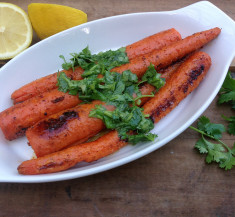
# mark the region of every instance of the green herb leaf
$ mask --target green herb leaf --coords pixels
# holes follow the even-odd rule
[[[202,135],[202,138],[197,141],[194,148],[198,149],[201,154],[207,154],[206,158],[206,162],[208,163],[215,162],[219,163],[220,167],[225,169],[226,170],[231,169],[235,164],[235,142],[233,148],[231,149],[224,143],[220,140],[222,133],[225,129],[223,125],[222,126],[217,124],[211,123],[208,117],[202,116],[203,117],[199,118],[198,124],[198,128],[195,128],[191,126],[190,128],[198,132]],[[205,138],[205,136],[209,138],[218,142],[219,143],[214,143],[209,141]]]
[[[91,111],[89,116],[99,118],[103,120],[105,124],[108,129],[116,129],[119,133],[122,139],[127,140],[131,143],[136,144],[137,142],[150,140],[151,142],[155,137],[156,139],[156,135],[149,133],[148,133],[154,126],[153,122],[149,119],[145,118],[141,108],[134,106],[125,108],[121,105],[117,107],[114,111],[107,111],[103,106],[99,105],[96,108]],[[138,134],[137,135],[133,134],[129,134],[130,131],[134,131]]]
[[[113,68],[129,62],[128,56],[127,55],[125,51],[127,50],[125,49],[127,48],[123,47],[119,49],[114,51],[110,50],[109,50],[105,52],[101,52],[94,56],[95,61],[100,62],[98,63],[102,64],[109,70]]]
[[[233,116],[229,117],[229,118],[223,115],[222,116],[225,120],[229,121],[227,132],[230,134],[235,135],[235,116]]]
[[[154,95],[142,95],[138,86],[141,82],[138,81],[138,77],[129,70],[122,72],[122,74],[115,72],[110,72],[110,69],[128,62],[128,58],[125,51],[125,48],[121,48],[115,51],[111,51],[111,50],[93,55],[87,47],[80,52],[79,54],[73,53],[69,63],[65,59],[62,55],[61,57],[64,61],[63,67],[67,69],[71,66],[73,68],[79,66],[84,69],[83,80],[72,80],[66,76],[65,72],[58,73],[58,81],[59,91],[68,92],[73,95],[78,94],[80,99],[86,102],[94,100],[100,100],[116,107],[115,111],[108,111],[102,106],[96,106],[96,108],[90,112],[90,117],[94,117],[102,119],[108,129],[116,129],[119,133],[120,137],[134,144],[140,141],[153,141],[157,136],[148,132],[154,127],[153,122],[144,115],[141,108],[135,106],[139,104],[142,97],[151,97]],[[160,78],[160,74],[157,73],[152,64],[148,70],[144,82],[148,82],[154,85],[158,89],[164,85],[164,80]]]
[[[198,129],[205,132],[210,135],[214,137],[216,139],[220,139],[222,137],[222,133],[225,132],[225,127],[221,124],[215,124],[210,122],[209,118],[208,118],[204,116],[203,116],[199,118],[198,125]]]
[[[232,104],[232,108],[235,109],[235,80],[232,78],[231,73],[229,70],[228,73],[222,86],[222,87],[219,92],[220,93],[218,101],[219,105],[220,104],[227,102],[225,103],[230,103]]]
[[[148,68],[146,72],[142,77],[142,81],[146,81],[147,82],[155,87],[157,88],[155,89],[160,89],[165,83],[165,79],[163,78],[161,78],[161,74],[157,72],[153,64],[151,63]]]

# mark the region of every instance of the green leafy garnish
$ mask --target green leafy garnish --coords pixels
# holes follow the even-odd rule
[[[232,107],[235,111],[235,80],[232,78],[231,73],[229,70],[228,73],[222,86],[222,87],[219,92],[220,95],[219,96],[218,103],[221,104],[226,102],[232,104]]]
[[[60,59],[61,57],[64,61],[63,65],[62,63],[62,68],[66,70],[70,69],[71,67],[74,70],[75,67],[79,66],[85,69],[89,68],[90,65],[94,63],[95,60],[94,60],[90,51],[88,47],[86,47],[79,53],[74,53],[70,54],[72,57],[69,62],[66,61],[63,55],[60,55]]]
[[[160,77],[161,75],[160,73],[156,73],[156,70],[153,64],[151,63],[146,72],[142,77],[142,81],[145,81],[152,85],[158,89],[165,85],[165,79]]]
[[[223,115],[222,116],[225,120],[229,122],[228,126],[227,131],[229,134],[235,135],[235,116],[227,117]]]
[[[119,49],[114,51],[110,50],[109,50],[105,52],[101,52],[97,54],[91,54],[91,53],[88,47],[86,47],[79,53],[74,53],[70,54],[72,57],[69,62],[66,61],[63,55],[59,55],[64,61],[63,65],[62,63],[62,68],[66,70],[70,69],[71,68],[74,70],[75,67],[80,67],[84,69],[85,71],[89,70],[96,65],[98,65],[95,63],[99,62],[99,65],[103,65],[106,69],[111,69],[113,68],[129,62],[128,56],[127,55],[125,51],[125,47]]]
[[[203,154],[207,154],[206,159],[206,163],[216,162],[220,165],[218,166],[226,170],[231,169],[235,164],[235,142],[234,144],[232,149],[231,149],[223,142],[219,139],[222,137],[222,133],[225,131],[225,127],[221,124],[217,124],[211,123],[209,119],[207,117],[203,116],[198,120],[198,128],[197,128],[190,126],[190,128],[200,133],[202,137],[202,138],[197,141],[195,146],[199,151],[199,152]],[[205,137],[207,137],[215,141],[216,141],[216,143],[208,141]]]
[[[218,103],[220,104],[224,103],[228,103],[232,105],[232,109],[234,109],[235,111],[235,80],[232,78],[231,73],[232,72],[228,71],[227,75],[223,84],[219,92],[219,96]],[[230,134],[235,135],[235,116],[227,117],[226,117],[223,115],[221,116],[230,123],[228,125],[227,132]]]
[[[72,54],[72,58],[70,62],[66,62],[65,58],[61,56],[64,60],[63,68],[66,69],[80,66],[84,69],[83,80],[72,80],[63,72],[58,73],[58,86],[59,90],[74,95],[78,94],[80,99],[84,102],[88,102],[94,100],[98,100],[106,102],[106,104],[115,106],[117,108],[113,111],[108,111],[102,106],[98,106],[90,112],[90,116],[102,119],[108,129],[116,129],[123,140],[127,140],[131,143],[135,144],[140,141],[153,141],[156,135],[148,132],[154,128],[153,122],[147,116],[143,114],[142,109],[137,106],[141,103],[141,98],[146,97],[153,97],[155,94],[146,95],[142,95],[139,89],[139,85],[145,82],[151,83],[158,91],[165,83],[164,79],[160,78],[160,74],[158,74],[152,64],[149,66],[145,76],[142,77],[142,81],[139,81],[137,76],[128,70],[121,73],[111,72],[110,69],[128,62],[128,58],[125,52],[125,48],[121,48],[115,51],[111,51],[111,50],[92,55],[87,46],[78,54]]]
[[[148,132],[153,129],[154,125],[151,119],[147,119],[142,112],[142,109],[136,106],[131,106],[133,107],[120,105],[113,111],[108,111],[102,106],[100,105],[90,112],[90,117],[94,117],[102,119],[108,129],[115,129],[119,132],[119,136],[124,140],[128,140],[129,143],[135,144],[141,141],[146,141],[150,140],[153,141],[156,137],[157,136],[153,134]],[[130,131],[134,131],[131,133],[130,135]]]

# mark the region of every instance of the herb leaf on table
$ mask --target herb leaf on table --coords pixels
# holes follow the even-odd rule
[[[197,148],[201,154],[207,154],[206,159],[206,163],[216,162],[220,165],[218,166],[227,170],[231,169],[235,164],[235,142],[232,149],[229,148],[225,143],[220,140],[221,137],[222,139],[222,134],[225,130],[225,127],[221,124],[215,124],[210,122],[209,118],[203,116],[199,118],[198,123],[198,128],[197,128],[190,126],[190,128],[200,133],[202,138],[197,141],[195,146],[196,150]],[[207,139],[211,139],[214,141],[212,142],[211,142]]]

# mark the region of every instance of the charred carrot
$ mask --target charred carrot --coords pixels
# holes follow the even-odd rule
[[[197,33],[196,33],[168,46],[164,47],[160,50],[156,50],[147,54],[137,57],[133,59],[128,63],[118,67],[112,69],[112,71],[121,73],[126,70],[130,70],[139,77],[142,77],[150,63],[154,65],[157,70],[159,70],[182,58],[188,54],[200,48],[215,38],[220,34],[221,30],[217,27],[212,29]]]
[[[127,46],[126,49],[127,56],[131,59],[139,55],[142,55],[149,52],[153,50],[160,49],[165,46],[169,45],[177,41],[181,40],[181,36],[174,28],[164,31],[145,38],[139,41]],[[56,88],[57,78],[57,73],[55,73],[36,80],[20,88],[12,93],[11,97],[14,104],[25,101],[25,100],[49,90]],[[64,70],[68,76],[75,80],[79,80],[83,78],[81,76],[83,71],[80,67],[76,67],[74,72],[71,70],[67,70],[69,71]]]
[[[155,34],[145,38],[130,45],[126,46],[126,52],[129,59],[130,60],[137,57],[153,51],[153,50],[157,50],[162,48],[175,42],[181,40],[181,36],[179,32],[173,28],[172,29],[166,30]]]
[[[202,52],[198,52],[193,55],[184,63],[177,70],[171,77],[163,88],[157,93],[155,97],[145,104],[143,107],[146,114],[150,114],[152,119],[155,123],[157,122],[166,115],[174,108],[189,94],[196,88],[205,76],[211,65],[211,60],[208,54]],[[72,167],[81,161],[92,162],[115,152],[127,144],[127,142],[121,141],[116,130],[111,132],[95,141],[74,146],[52,154],[36,159],[25,161],[18,167],[18,171],[20,174],[29,175],[51,173],[65,170]]]
[[[95,135],[100,131],[105,128],[105,126],[102,120],[97,118],[89,117],[90,111],[95,108],[96,105],[101,105],[105,106],[108,110],[112,110],[116,107],[109,105],[107,105],[103,102],[96,100],[88,104],[82,104],[70,109],[64,110],[56,114],[52,115],[45,119],[37,123],[33,126],[27,130],[26,134],[27,138],[35,153],[38,157],[46,155],[62,149],[76,142],[81,141],[86,141],[91,137]],[[153,92],[155,88],[147,83],[146,85],[142,86],[140,90],[143,95],[149,95]],[[143,101],[143,103],[149,99],[145,98]]]
[[[77,107],[60,112],[47,118],[28,129],[26,135],[29,142],[37,156],[43,156],[54,152],[71,145],[75,142],[83,142],[96,134],[100,131],[105,128],[104,124],[100,119],[88,117],[90,112],[97,104],[105,104],[98,101],[94,101],[87,105],[86,104],[78,106]],[[162,77],[168,79],[173,72],[173,70],[176,70],[180,62],[174,64],[166,69],[162,70]],[[143,95],[149,95],[156,89],[149,84],[145,84],[139,89]],[[68,114],[72,112],[74,114],[78,114],[77,117],[73,117],[73,119],[66,120],[64,113]],[[146,97],[141,99],[141,106],[150,99]],[[53,129],[49,126],[52,124],[53,125]],[[111,106],[110,109],[114,109]],[[63,122],[59,121],[63,119]],[[69,134],[66,132],[69,131]]]
[[[1,127],[6,139],[11,140],[15,139],[24,135],[26,130],[40,120],[45,118],[50,115],[57,113],[64,109],[71,108],[75,106],[81,102],[77,96],[72,96],[59,91],[56,89],[54,89],[31,98],[27,101],[25,101],[19,105],[19,104],[13,106],[0,113],[0,126]],[[163,79],[169,77],[172,72],[176,69],[181,62],[177,62],[171,66],[161,71]],[[140,88],[143,95],[148,95],[156,89],[148,84],[146,84]],[[141,99],[142,105],[150,98],[146,97]],[[24,116],[27,115],[27,118]],[[27,114],[25,113],[27,110]]]
[[[79,96],[74,96],[67,93],[64,93],[56,89],[54,89],[39,95],[23,102],[24,103],[17,104],[5,110],[0,113],[0,127],[4,134],[6,139],[11,140],[15,139],[24,135],[26,130],[33,125],[42,119],[46,118],[46,117],[58,112],[59,111],[70,108],[75,106],[82,101],[77,97]]]
[[[203,52],[197,52],[188,58],[185,63],[181,65],[175,73],[169,78],[167,83],[156,93],[154,97],[144,104],[143,109],[144,107],[144,113],[149,114],[152,119],[157,122],[161,119],[177,106],[182,100],[196,88],[205,76],[211,65],[211,58],[207,53]]]
[[[72,167],[77,164],[77,162],[85,161],[86,162],[92,162],[111,154],[117,151],[121,148],[127,144],[118,137],[117,131],[112,131],[107,134],[101,137],[97,140],[92,142],[82,144],[66,149],[62,151],[51,154],[44,157],[23,162],[18,168],[18,173],[28,175],[40,174],[51,173],[65,170]]]

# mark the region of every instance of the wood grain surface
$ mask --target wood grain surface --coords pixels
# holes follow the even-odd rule
[[[60,182],[36,184],[18,184],[0,183],[0,217],[37,217],[41,216],[56,217],[75,217],[79,216],[86,217],[132,217],[159,216],[163,217],[174,216],[196,216],[235,217],[235,170],[225,171],[221,169],[215,164],[207,165],[205,161],[205,156],[199,154],[193,147],[199,136],[196,132],[189,129],[160,149],[142,158],[123,166],[98,174],[82,178]],[[68,1],[62,0],[41,0],[42,3],[55,3],[69,6],[86,11],[89,21],[105,17],[121,14],[137,12],[157,11],[174,10],[188,5],[197,1],[189,0],[85,0],[78,1],[72,0]],[[217,97],[204,113],[215,122],[225,123],[220,115],[223,114],[227,116],[235,115],[228,105],[217,106]],[[213,0],[212,2],[235,20],[235,0]],[[28,0],[23,1],[17,0],[7,1],[16,4],[27,11],[27,5],[33,2]],[[231,146],[235,141],[234,137],[224,133],[224,141]],[[0,61],[0,66],[4,65],[7,61]],[[39,39],[34,35],[34,44]]]

